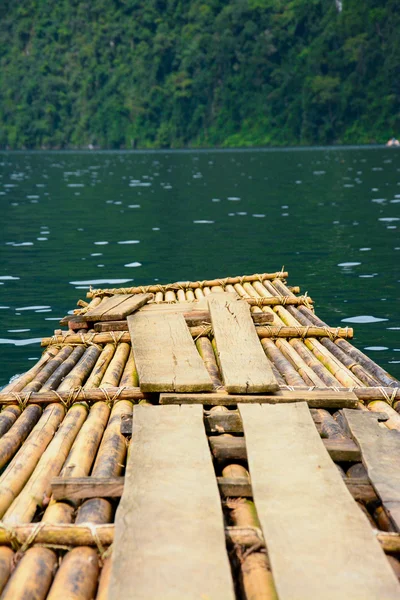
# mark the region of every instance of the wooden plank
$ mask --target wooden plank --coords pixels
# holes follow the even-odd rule
[[[141,390],[145,392],[186,391],[208,391],[214,388],[210,377],[193,341],[182,314],[169,313],[165,314],[139,312],[128,317],[128,322],[134,358],[138,373]]]
[[[210,436],[209,441],[213,456],[219,460],[247,460],[247,455],[245,438],[234,436],[230,437],[218,436]],[[326,438],[321,440],[333,461],[340,462],[356,462],[361,460],[361,453],[359,447],[350,439],[332,439]]]
[[[343,392],[327,389],[313,390],[306,389],[302,390],[281,390],[273,394],[255,395],[226,394],[220,392],[207,394],[183,393],[179,394],[173,393],[164,393],[160,395],[160,404],[185,404],[224,405],[235,405],[241,403],[266,403],[271,404],[292,403],[302,401],[307,402],[310,408],[357,408],[358,404],[358,399],[354,392]]]
[[[248,451],[248,459],[256,508],[266,541],[277,593],[280,600],[320,600],[340,600],[344,598],[370,600],[399,598],[400,586],[376,539],[370,524],[354,502],[337,469],[329,457],[317,432],[306,403],[287,405],[244,405],[239,407],[244,426]]]
[[[64,478],[60,477],[54,478],[51,483],[52,493],[55,500],[67,499],[71,501],[75,501],[90,498],[98,498],[118,497],[122,496],[124,485],[124,477],[96,477],[91,476],[87,477],[68,477]]]
[[[85,321],[97,321],[101,319],[102,315],[110,309],[114,308],[123,302],[127,299],[132,297],[132,294],[121,294],[103,298],[100,303],[95,307],[89,310],[80,317]]]
[[[145,305],[147,302],[153,298],[153,294],[139,294],[126,298],[122,303],[107,310],[101,317],[101,321],[112,321],[119,320],[123,319]]]
[[[106,298],[96,307],[85,313],[81,318],[85,321],[113,321],[122,319],[147,303],[154,296],[151,294],[138,294],[134,295],[130,294],[122,294]]]
[[[198,406],[178,406],[157,407],[135,406],[132,450],[129,455],[124,493],[117,511],[114,551],[109,597],[137,600],[198,600],[202,598],[212,600],[234,600],[235,596],[225,542],[222,510],[213,466],[204,429],[202,408]]]
[[[209,311],[195,310],[184,312],[176,310],[170,310],[166,312],[182,312],[188,327],[197,327],[203,325],[211,325],[211,319]],[[104,321],[104,320],[94,324],[94,329],[96,332],[119,331],[128,331],[128,325],[126,320],[122,320]],[[273,319],[273,315],[268,313],[251,313],[251,318],[255,324],[263,324],[272,322]],[[83,321],[79,321],[76,326],[76,329],[79,329],[79,325],[82,326]],[[151,304],[142,308],[141,311],[148,306],[158,306]],[[176,305],[167,305],[171,307]],[[87,326],[87,322],[83,324]]]
[[[229,393],[246,393],[269,392],[280,389],[272,371],[271,365],[263,350],[250,315],[249,305],[244,301],[238,299],[234,294],[226,293],[214,293],[207,297],[219,360],[225,387]]]
[[[390,430],[386,427],[378,425],[375,413],[359,411],[344,410],[344,414],[353,437],[360,446],[362,454],[362,460],[372,484],[382,501],[383,505],[397,530],[400,531],[400,432],[396,430]]]

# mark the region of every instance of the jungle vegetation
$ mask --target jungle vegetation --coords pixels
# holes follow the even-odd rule
[[[385,142],[391,135],[400,134],[400,15],[398,0],[179,0],[3,0],[0,4],[0,148],[75,148],[91,146],[105,148],[214,147]]]

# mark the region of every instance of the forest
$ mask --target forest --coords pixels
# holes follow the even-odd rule
[[[0,8],[0,149],[121,148],[159,148],[277,146],[382,143],[394,135],[400,135],[400,14],[398,0],[36,0],[2,0]]]

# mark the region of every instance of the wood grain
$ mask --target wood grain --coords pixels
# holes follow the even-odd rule
[[[329,457],[317,432],[306,403],[287,405],[244,405],[239,407],[244,426],[255,504],[266,542],[277,592],[280,600],[301,600],[308,599],[340,600],[344,598],[370,600],[399,598],[400,586],[382,551],[370,525],[351,497],[336,467]]]
[[[141,312],[141,311],[128,317],[128,325],[130,333],[133,353],[138,372],[141,390],[146,392],[187,391],[209,391],[213,389],[212,381],[196,348],[182,314]]]
[[[234,600],[233,584],[226,550],[222,512],[216,480],[203,423],[203,412],[200,406],[176,406],[156,407],[134,406],[133,435],[128,461],[124,493],[117,511],[114,551],[109,597],[139,600],[201,600]]]
[[[373,485],[396,529],[400,532],[400,432],[396,430],[391,430],[378,424],[375,413],[359,411],[344,410],[344,414],[353,437],[362,450],[362,460],[372,484]]]
[[[279,387],[272,370],[271,365],[262,348],[251,317],[248,304],[244,301],[238,299],[234,294],[226,293],[214,293],[207,297],[219,360],[225,386],[229,393],[252,393],[276,391]]]

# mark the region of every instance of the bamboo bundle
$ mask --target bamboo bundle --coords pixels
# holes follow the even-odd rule
[[[50,404],[43,412],[42,416],[37,424],[34,428],[22,447],[2,474],[0,478],[0,517],[2,517],[11,504],[21,491],[33,472],[37,465],[43,452],[47,448],[64,417],[65,413],[64,407],[60,404]]]
[[[73,350],[73,346],[64,346],[57,354],[54,358],[47,362],[45,366],[41,370],[35,377],[28,385],[24,387],[24,392],[36,391],[40,390],[45,383],[48,379],[61,364],[66,360]]]
[[[319,379],[323,382],[325,386],[337,386],[338,382],[337,380],[329,371],[315,356],[306,346],[303,341],[296,339],[291,339],[289,342],[291,346],[295,349],[297,353],[308,366],[315,372]]]
[[[47,548],[39,547],[32,547],[25,552],[21,560],[14,571],[2,595],[2,600],[23,600],[27,599],[38,600],[45,599],[52,582],[53,574],[57,564],[57,557],[55,552]]]
[[[57,391],[66,391],[82,385],[88,376],[95,364],[100,354],[101,350],[96,346],[90,346],[85,352],[82,357],[69,374],[65,378],[59,387]]]
[[[362,385],[361,381],[350,371],[329,353],[324,346],[322,346],[316,339],[305,339],[305,344],[335,377],[343,386],[352,387],[353,386],[361,387]]]
[[[7,406],[0,414],[0,438],[9,430],[21,413],[21,408],[17,406]]]
[[[210,341],[207,337],[201,337],[196,340],[196,346],[199,353],[202,358],[208,372],[215,388],[219,388],[222,387],[222,382],[221,377],[216,358],[214,352],[213,347]]]
[[[3,520],[7,525],[13,525],[30,522],[34,516],[37,509],[42,507],[49,498],[51,493],[51,479],[58,475],[67,457],[71,447],[87,415],[87,406],[81,403],[75,405],[70,409],[53,439],[42,454],[38,463],[28,482],[5,513]]]
[[[54,372],[48,379],[41,389],[41,391],[46,391],[56,389],[58,388],[62,380],[68,375],[78,362],[82,356],[85,350],[85,346],[76,346],[72,352],[69,356]]]
[[[89,413],[78,434],[73,444],[69,454],[60,473],[59,477],[82,477],[88,475],[94,460],[110,414],[110,409],[105,402],[96,402],[90,409]]]
[[[120,387],[137,387],[139,384],[138,374],[136,366],[133,355],[132,350],[131,350],[123,372],[121,378],[120,383]]]
[[[100,446],[92,472],[92,476],[101,477],[111,477],[120,475],[124,465],[127,449],[126,439],[121,433],[121,420],[123,415],[132,414],[133,406],[131,402],[125,401],[121,401],[115,404],[111,412],[110,418],[101,442]],[[109,500],[102,498],[96,498],[85,501],[79,508],[76,520],[77,524],[88,522],[99,524],[106,523],[111,520],[112,512],[112,506]]]
[[[261,343],[266,355],[285,379],[288,385],[293,386],[302,386],[306,383],[296,371],[288,360],[284,357],[280,351],[270,339],[262,338]]]
[[[38,405],[29,405],[9,430],[0,440],[0,470],[9,461],[27,437],[40,418],[42,410]]]
[[[1,595],[5,587],[5,586],[9,579],[13,568],[14,558],[14,552],[10,548],[2,546],[0,549],[0,593]]]
[[[99,572],[99,560],[97,551],[92,548],[86,547],[77,547],[67,553],[64,558],[58,570],[46,600],[84,600],[93,598],[97,588],[97,583]]]
[[[29,370],[23,374],[3,388],[2,392],[4,393],[17,392],[21,391],[37,374],[46,364],[49,361],[59,352],[59,348],[53,347],[47,350],[42,356],[38,362]]]
[[[335,340],[335,344],[347,355],[356,361],[365,371],[382,385],[389,387],[398,387],[400,382],[398,381],[363,353],[346,341],[341,339],[342,340]],[[296,310],[295,314],[299,313],[309,321],[317,326],[326,326],[326,323],[325,323],[306,307],[301,306],[296,309],[291,307],[287,308],[292,312]],[[280,293],[285,294],[290,294],[288,287],[278,280],[274,280],[273,283]]]
[[[189,289],[194,290],[212,286],[220,286],[224,287],[229,284],[256,281],[263,281],[267,279],[287,278],[288,272],[280,271],[282,272],[258,274],[246,276],[228,277],[227,278],[192,282],[179,282],[162,285],[152,285],[127,288],[97,289],[91,289],[87,294],[87,298],[93,298],[99,296],[121,294],[131,294],[153,292],[151,293],[164,292],[175,290],[184,290]]]
[[[96,599],[97,600],[108,600],[108,593],[110,581],[112,562],[112,557],[108,556],[103,562],[103,566],[101,572]]]
[[[104,347],[91,373],[84,386],[85,389],[95,388],[99,387],[100,383],[113,356],[116,346],[111,343],[107,343]]]
[[[276,341],[276,345],[283,355],[293,366],[307,385],[314,386],[321,388],[327,387],[323,380],[318,377],[315,372],[311,369],[288,341],[280,339]]]
[[[115,353],[112,359],[109,364],[101,382],[101,388],[106,389],[112,387],[117,387],[119,383],[122,374],[128,358],[131,348],[130,344],[123,342],[117,345]]]

